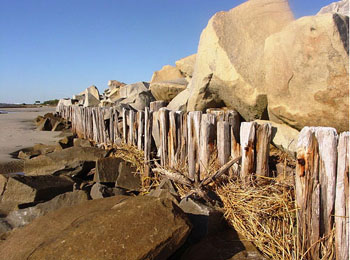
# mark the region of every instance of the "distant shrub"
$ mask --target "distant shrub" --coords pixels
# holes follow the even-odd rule
[[[51,100],[45,101],[41,104],[43,105],[56,106],[58,104],[59,100],[57,99],[53,99],[55,100]]]

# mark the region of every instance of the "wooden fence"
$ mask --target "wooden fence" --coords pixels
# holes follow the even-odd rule
[[[272,130],[271,124],[258,124],[254,122],[241,122],[237,111],[209,109],[204,113],[197,111],[185,113],[180,111],[170,111],[164,108],[164,102],[156,101],[143,111],[128,110],[124,108],[120,111],[114,108],[67,106],[61,106],[57,108],[60,115],[72,123],[72,130],[81,138],[92,140],[98,144],[111,145],[123,142],[135,146],[144,151],[146,165],[154,158],[160,159],[160,165],[173,168],[177,165],[188,166],[188,178],[196,182],[200,181],[208,176],[209,161],[212,154],[217,153],[219,164],[224,165],[232,158],[241,157],[240,168],[233,166],[232,170],[239,174],[244,181],[248,182],[253,175],[268,176],[270,171],[268,162]],[[297,218],[298,222],[299,247],[305,255],[305,259],[318,259],[322,254],[319,241],[324,243],[326,248],[331,246],[327,239],[331,236],[333,224],[336,228],[335,233],[336,259],[349,259],[349,132],[341,133],[339,138],[334,128],[316,127],[306,127],[299,133],[296,174],[296,201],[298,208]]]

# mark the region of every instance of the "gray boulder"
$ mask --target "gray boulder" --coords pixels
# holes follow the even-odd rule
[[[91,86],[84,91],[85,100],[84,101],[84,107],[89,107],[98,106],[100,102],[100,95],[98,90],[96,86],[92,85],[94,86]]]
[[[64,207],[68,207],[73,206],[79,204],[88,200],[88,196],[85,191],[80,190],[76,190],[76,191],[64,193],[55,197],[51,200],[46,202],[37,204],[36,206],[18,210],[10,212],[6,218],[6,221],[14,228],[20,227],[24,226],[28,224],[38,217],[45,215],[50,212]]]
[[[137,171],[136,167],[130,163],[128,162],[123,162],[119,164],[118,169],[118,175],[117,179],[115,183],[115,187],[126,189],[126,190],[137,191],[140,189],[141,185],[141,180],[140,175]]]
[[[182,78],[177,79],[169,81],[164,81],[151,83],[150,87],[152,95],[154,96],[156,100],[160,100],[162,101],[169,102],[187,87],[188,83],[186,79]]]
[[[321,14],[330,13],[338,13],[345,16],[349,16],[349,0],[343,0],[335,2],[334,2],[320,9],[320,10],[317,14],[317,15]]]
[[[131,84],[120,87],[119,98],[120,99],[115,100],[111,99],[111,101],[115,103],[116,106],[128,106],[136,110],[143,110],[146,108],[144,107],[149,107],[150,102],[155,101],[155,99],[149,89],[149,83],[145,82],[140,82],[132,84]]]
[[[39,218],[23,228],[13,230],[6,240],[1,243],[0,254],[2,258],[16,260],[29,259],[33,260],[38,259],[68,259],[72,260],[85,259],[132,259],[136,260],[147,259],[167,259],[178,249],[183,245],[191,229],[191,225],[181,210],[170,200],[154,198],[147,196],[129,197],[117,196],[103,199],[87,201],[73,207],[62,208]]]
[[[23,208],[40,202],[47,201],[51,199],[60,194],[67,192],[72,191],[74,183],[71,179],[63,177],[55,176],[25,176],[17,175],[8,178],[0,198],[0,210],[3,212],[7,212],[12,209],[19,208]]]
[[[214,234],[221,230],[223,230],[226,226],[225,220],[223,216],[223,212],[216,209],[212,207],[209,207],[203,204],[193,200],[189,198],[185,198],[180,201],[179,207],[186,213],[190,220],[193,225],[193,228],[190,239],[194,242],[196,242],[208,235]]]
[[[36,175],[59,174],[61,170],[65,172],[76,169],[76,167],[83,164],[87,162],[95,162],[97,159],[102,158],[106,155],[107,151],[93,147],[69,147],[71,148],[64,149],[60,151],[56,151],[49,154],[39,156],[25,161],[24,166],[24,172],[28,175]]]

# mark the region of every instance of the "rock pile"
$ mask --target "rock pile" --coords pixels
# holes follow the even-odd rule
[[[70,127],[70,123],[56,114],[50,113],[48,113],[43,116],[39,116],[35,119],[35,123],[37,128],[37,130],[44,131],[61,131],[65,129],[69,129]]]

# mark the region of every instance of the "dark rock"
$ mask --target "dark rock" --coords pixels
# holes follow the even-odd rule
[[[89,140],[85,139],[78,138],[74,138],[73,141],[73,146],[80,147],[92,147],[92,146]]]
[[[118,196],[99,200],[88,201],[76,206],[65,208],[49,213],[45,216],[39,218],[30,224],[20,229],[13,230],[5,241],[1,242],[0,251],[1,258],[16,260],[29,259],[33,260],[38,259],[68,259],[72,260],[83,259],[168,259],[185,241],[191,229],[191,225],[182,211],[169,200],[154,198],[146,196],[131,197]]]
[[[125,169],[120,166],[121,163],[125,164],[126,163],[123,159],[119,158],[110,157],[106,158],[102,158],[97,160],[96,165],[96,173],[93,179],[97,182],[116,182],[119,173],[120,168]]]
[[[73,190],[73,181],[67,178],[55,176],[25,176],[18,175],[9,177],[4,187],[1,197],[0,209],[6,213],[11,205],[13,209],[17,207],[20,208],[24,208],[40,202],[46,201],[51,199],[60,194]],[[3,206],[8,208],[4,209],[2,208]]]
[[[1,219],[0,217],[0,235],[9,231],[13,229],[12,228],[10,224],[4,219]]]
[[[76,191],[64,193],[59,195],[55,197],[51,200],[43,203],[40,203],[33,207],[29,207],[24,209],[18,209],[20,210],[10,212],[6,218],[7,222],[14,228],[20,227],[24,226],[28,224],[38,217],[45,215],[49,212],[59,209],[63,207],[67,207],[79,204],[88,200],[88,196],[85,191],[80,190],[76,190]]]
[[[60,121],[56,121],[53,126],[51,131],[61,131],[65,129],[66,128],[64,123]]]
[[[52,130],[52,126],[50,120],[51,119],[45,118],[43,120],[38,123],[37,130],[42,131],[50,131]]]
[[[181,258],[181,260],[213,260],[211,259],[220,260],[263,260],[265,259],[253,245],[253,244],[240,238],[238,234],[231,228],[226,230],[210,236],[206,237],[198,243],[186,250],[186,251]]]
[[[58,141],[58,143],[63,149],[68,148],[73,146],[73,141],[75,137],[75,135],[68,135],[70,136],[66,136]]]
[[[108,188],[104,185],[99,183],[95,183],[92,187],[90,193],[91,198],[94,200],[95,199],[100,199],[105,197],[107,197],[103,195],[105,195],[105,190]]]
[[[131,163],[127,162],[123,162],[119,164],[118,171],[119,173],[115,184],[115,188],[116,187],[122,188],[133,191],[137,191],[140,189],[141,185],[141,181],[140,174],[136,172],[136,167],[134,167]]]
[[[93,199],[99,199],[113,196],[120,195],[127,195],[127,193],[125,190],[125,189],[113,187],[109,187],[106,185],[104,185],[99,183],[95,183],[91,188],[90,193],[90,197]]]
[[[214,234],[221,230],[223,230],[227,225],[223,216],[222,212],[218,210],[195,201],[189,198],[187,200],[186,198],[181,200],[179,206],[188,216],[193,225],[193,229],[191,235],[190,240],[196,242],[208,235]]]
[[[97,159],[102,158],[106,155],[106,151],[104,150],[92,147],[69,147],[71,148],[64,149],[60,151],[56,151],[46,155],[41,155],[32,159],[25,161],[24,166],[24,172],[28,175],[42,175],[53,174],[62,170],[67,172],[67,170],[74,169],[79,165],[83,164],[86,162],[95,162]]]

